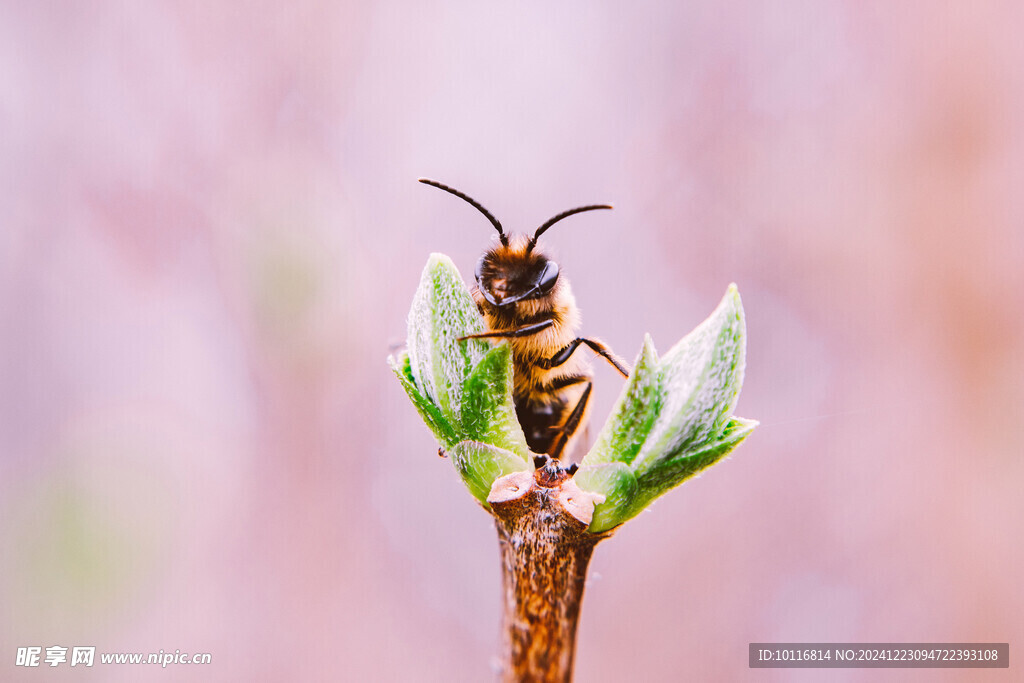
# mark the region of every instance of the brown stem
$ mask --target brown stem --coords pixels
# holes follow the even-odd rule
[[[502,556],[504,605],[503,609],[504,659],[501,679],[507,682],[533,681],[569,682],[572,676],[576,631],[588,565],[595,545],[610,534],[594,534],[587,532],[595,504],[604,498],[580,490],[566,474],[551,476],[551,470],[543,468],[534,473],[523,472],[505,476],[495,482],[488,500],[495,516]]]

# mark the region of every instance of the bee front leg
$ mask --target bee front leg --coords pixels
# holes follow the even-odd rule
[[[492,331],[471,334],[460,337],[456,340],[461,341],[469,339],[508,338],[516,338],[528,336],[541,332],[554,324],[554,319],[547,319],[540,322],[527,325],[510,330]]]

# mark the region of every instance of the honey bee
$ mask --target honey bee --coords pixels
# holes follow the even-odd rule
[[[438,182],[421,177],[421,182],[443,190],[467,202],[481,212],[498,232],[499,244],[485,252],[476,265],[472,295],[488,327],[488,331],[468,335],[459,339],[508,339],[512,350],[514,380],[513,395],[517,416],[532,452],[560,459],[574,435],[583,431],[592,385],[592,371],[586,358],[574,352],[583,344],[605,359],[625,378],[629,375],[629,367],[600,340],[576,336],[581,318],[567,278],[561,275],[558,264],[537,249],[538,238],[558,222],[577,213],[613,207],[603,204],[582,206],[559,213],[541,225],[532,236],[508,236],[497,219],[478,202],[460,191]]]

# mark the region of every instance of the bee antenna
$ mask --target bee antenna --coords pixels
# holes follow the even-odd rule
[[[533,249],[539,237],[552,226],[563,219],[578,213],[594,210],[603,209],[612,209],[612,205],[605,205],[591,205],[583,206],[567,210],[551,218],[538,228],[528,244],[527,249],[527,253]]]
[[[499,221],[484,207],[478,202],[462,192],[439,182],[425,178],[418,178],[419,182],[441,189],[467,202],[483,214],[491,223],[497,231],[501,242],[504,246],[508,246],[508,238],[505,234]]]

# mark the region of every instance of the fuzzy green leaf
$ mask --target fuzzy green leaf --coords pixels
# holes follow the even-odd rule
[[[590,529],[595,532],[607,530],[635,516],[660,495],[724,457],[750,433],[757,422],[731,417],[741,388],[745,361],[745,325],[742,306],[736,286],[732,284],[714,312],[660,360],[649,337],[645,340],[632,373],[607,424],[602,429],[576,476],[581,488],[605,495],[608,499],[595,509],[595,520]]]
[[[506,343],[493,347],[488,342],[474,339],[459,341],[461,336],[484,331],[484,323],[454,264],[445,255],[433,254],[425,267],[409,316],[408,351],[388,360],[413,403],[442,446],[451,454],[453,462],[473,495],[484,503],[494,479],[512,472],[532,468],[526,441],[516,416],[512,395],[512,365],[510,349]]]
[[[657,416],[643,445],[633,462],[633,468],[638,477],[684,449],[703,450],[703,445],[722,432],[738,399],[745,363],[745,325],[741,301],[735,285],[731,285],[716,310],[662,358],[659,364],[661,400]]]
[[[484,330],[482,319],[457,269],[448,257],[440,254],[432,254],[426,265],[410,311],[408,323],[408,349],[412,374],[418,387],[441,411],[453,427],[460,425],[462,391],[464,382],[489,349],[489,344],[480,340],[456,341],[460,337]]]
[[[484,443],[466,440],[457,444],[449,452],[452,461],[470,492],[479,501],[485,505],[493,483],[499,477],[519,471],[532,471],[533,465],[516,453]]]
[[[465,439],[482,442],[516,453],[524,460],[528,460],[528,449],[522,429],[518,421],[512,396],[513,369],[510,347],[506,342],[491,349],[475,367],[466,381],[462,393],[462,426]]]

